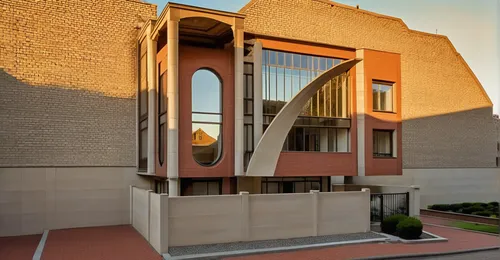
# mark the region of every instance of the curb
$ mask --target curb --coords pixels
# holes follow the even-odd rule
[[[475,233],[492,236],[498,237],[499,235],[500,234],[495,234],[491,233],[478,231],[465,229],[460,228],[451,226],[440,225],[436,224],[422,223],[425,225],[434,226],[436,227],[447,228],[462,231]],[[478,224],[487,225],[487,224],[478,223]]]
[[[382,236],[386,236],[388,238],[390,242],[396,243],[411,244],[415,244],[432,243],[447,242],[448,240],[449,239],[434,234],[424,230],[423,233],[425,233],[433,237],[433,238],[420,239],[416,240],[407,240],[393,235],[387,234],[380,232],[375,232]]]
[[[500,246],[496,246],[494,247],[490,247],[471,249],[445,252],[427,253],[420,253],[414,254],[400,255],[378,256],[363,258],[357,258],[353,260],[375,260],[396,259],[407,259],[419,257],[427,257],[442,256],[459,254],[470,253],[485,251],[499,250]]]
[[[333,242],[317,244],[302,245],[298,246],[279,247],[275,248],[256,249],[233,251],[227,251],[193,255],[173,256],[167,253],[162,255],[163,259],[168,260],[176,260],[199,259],[212,259],[216,258],[236,256],[253,255],[273,253],[314,249],[339,246],[360,244],[379,243],[383,243],[389,240],[386,238],[375,238],[371,239],[364,239],[351,241]]]

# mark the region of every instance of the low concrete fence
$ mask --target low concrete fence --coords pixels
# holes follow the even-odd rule
[[[379,185],[374,185],[352,184],[332,184],[332,191],[336,192],[353,191],[360,191],[363,189],[369,189],[371,193],[409,193],[409,215],[418,218],[420,215],[420,187],[416,185],[408,186]]]
[[[131,216],[133,225],[150,243],[160,254],[168,253],[168,247],[258,240],[279,239],[349,233],[366,232],[370,230],[370,191],[366,189],[354,192],[332,193],[321,193],[317,191],[300,194],[268,194],[250,195],[246,191],[237,195],[170,197],[166,194],[155,194],[150,191],[143,190],[133,187],[131,191],[132,212]],[[144,202],[144,197],[148,197],[149,203]],[[147,226],[147,233],[143,230]]]
[[[452,212],[446,212],[427,209],[421,209],[421,215],[426,216],[438,217],[443,218],[472,222],[493,225],[499,225],[499,219],[497,218],[493,218],[480,216],[470,215]]]

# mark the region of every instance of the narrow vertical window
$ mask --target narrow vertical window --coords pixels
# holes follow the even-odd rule
[[[219,160],[222,149],[222,85],[218,76],[208,69],[200,69],[193,74],[192,81],[192,132],[193,136],[192,141],[192,154],[195,161],[204,166],[209,166],[214,164]]]
[[[167,104],[166,99],[167,77],[167,73],[165,72],[159,76],[158,83],[159,81],[158,88],[158,146],[158,153],[159,163],[161,167],[165,161],[166,137],[166,130]],[[158,70],[160,73],[161,64],[158,64]]]
[[[254,98],[253,67],[253,63],[245,63],[244,66],[244,141],[244,149],[245,153],[244,158],[244,163],[245,171],[251,158],[253,152],[254,146],[253,123],[254,119],[253,112]]]
[[[147,48],[146,41],[144,41],[139,44],[139,53],[138,51],[139,60],[138,64],[139,70],[138,77],[139,81],[138,88],[138,98],[139,102],[138,106],[139,116],[138,120],[139,122],[139,150],[138,154],[139,158],[139,163],[138,167],[139,171],[147,171],[147,151],[148,147],[147,143],[148,135],[148,131],[147,127],[148,123],[148,102],[147,79]]]

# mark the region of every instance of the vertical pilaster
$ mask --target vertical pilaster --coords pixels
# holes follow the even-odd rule
[[[253,109],[254,109],[253,113],[254,119],[254,147],[256,147],[262,136],[263,130],[263,115],[262,110],[263,110],[262,87],[262,43],[258,41],[254,42],[253,53],[254,64],[253,68],[254,88],[254,104]]]
[[[358,172],[358,176],[365,176],[365,118],[365,102],[366,104],[365,95],[365,88],[366,90],[365,82],[364,65],[364,61],[360,61],[356,66],[356,89],[357,113],[357,142]],[[364,50],[356,50],[356,58],[364,59]]]
[[[245,191],[241,191],[239,194],[241,198],[241,240],[244,241],[249,241],[250,239],[250,211],[249,196],[249,192]]]
[[[311,236],[318,236],[318,231],[319,207],[319,190],[311,190],[310,192],[312,199],[312,204],[311,202],[312,208],[313,217],[312,222],[312,232]]]
[[[178,183],[179,172],[178,171],[178,132],[179,100],[178,72],[179,50],[179,20],[174,18],[171,13],[170,18],[167,23],[167,39],[168,57],[167,59],[168,67],[167,71],[168,75],[167,89],[168,107],[168,116],[167,123],[168,127],[167,140],[167,175],[169,179],[169,195],[173,197],[179,196]]]
[[[365,195],[365,199],[364,201],[366,204],[361,207],[367,211],[363,214],[366,219],[364,223],[365,223],[365,232],[369,232],[371,229],[371,222],[370,218],[371,214],[371,205],[370,193],[371,193],[369,188],[362,188],[361,192],[362,191]]]
[[[234,172],[235,176],[242,176],[244,173],[244,121],[243,102],[244,104],[243,95],[243,73],[244,59],[243,61],[244,53],[243,51],[244,47],[244,32],[240,26],[235,25],[232,27],[234,35],[234,52],[235,71],[234,75],[235,83],[234,81],[235,97],[235,138],[234,143],[235,147],[234,156],[234,165],[235,167]]]
[[[416,185],[412,185],[411,187],[410,185],[410,196],[409,201],[410,199],[409,208],[409,215],[413,217],[419,218],[420,216],[420,186]]]
[[[146,39],[147,43],[147,74],[148,96],[148,142],[147,157],[147,173],[154,175],[155,173],[155,145],[156,113],[156,73],[157,68],[156,64],[157,42],[152,39],[150,34],[151,30],[151,24]]]

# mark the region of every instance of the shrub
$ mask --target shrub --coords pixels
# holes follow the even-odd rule
[[[487,217],[489,217],[494,214],[493,212],[489,211],[480,211],[478,212],[473,212],[472,215],[482,216]]]
[[[465,208],[462,209],[462,213],[466,214],[470,214],[474,212],[484,211],[486,209],[480,206],[481,205],[473,204],[475,205]]]
[[[462,209],[463,208],[461,203],[457,204],[451,204],[450,206],[450,210],[454,212],[460,212]]]
[[[488,204],[486,203],[477,202],[472,206],[477,205],[480,207],[485,208],[489,207],[488,206]]]
[[[494,201],[492,202],[487,203],[491,206],[496,207],[498,208],[499,206],[499,202]]]
[[[472,206],[474,204],[467,202],[463,203],[462,204],[462,208],[467,208]]]
[[[499,208],[500,207],[489,204],[487,208],[488,211],[497,212],[498,212]]]
[[[381,228],[382,232],[389,234],[393,234],[395,233],[397,229],[397,225],[403,220],[409,217],[405,216],[407,215],[397,214],[395,215],[393,215],[384,219],[381,224]]]
[[[423,226],[420,220],[412,217],[406,217],[408,218],[402,220],[398,225],[397,223],[397,235],[402,238],[405,239],[417,239],[421,236],[422,232]]]
[[[429,206],[429,209],[441,211],[449,211],[450,209],[450,205],[448,204],[437,204]]]

